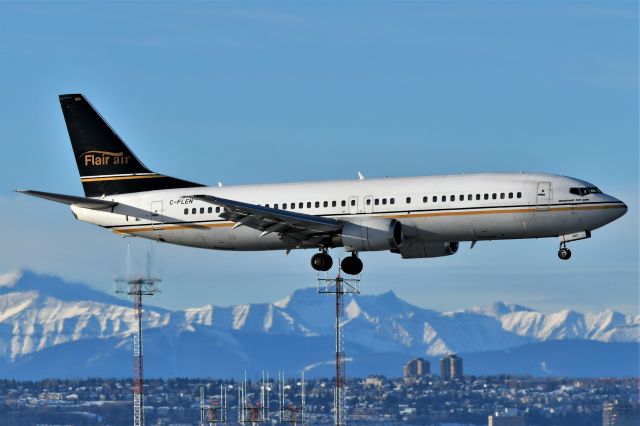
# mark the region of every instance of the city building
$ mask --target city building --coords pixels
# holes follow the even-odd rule
[[[414,358],[405,364],[403,368],[403,378],[406,383],[410,382],[414,382],[418,379],[430,374],[430,362],[421,358]]]
[[[463,359],[454,354],[452,354],[440,360],[440,373],[443,380],[448,381],[452,381],[461,380],[463,377]]]
[[[636,426],[640,424],[640,409],[638,404],[634,404],[627,401],[616,400],[612,402],[603,402],[602,426]]]
[[[514,408],[507,408],[502,411],[497,412],[493,415],[488,415],[488,426],[523,426],[525,425],[523,416],[519,415],[518,409]]]

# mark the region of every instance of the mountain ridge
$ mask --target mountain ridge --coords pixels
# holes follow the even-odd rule
[[[346,295],[345,301],[344,329],[348,348],[365,358],[375,359],[420,356],[435,359],[452,352],[465,354],[494,353],[503,358],[514,348],[557,341],[596,342],[604,344],[619,343],[637,345],[640,340],[640,316],[632,316],[609,310],[593,313],[582,313],[566,309],[555,313],[545,314],[524,306],[501,302],[449,312],[439,312],[410,304],[389,291],[378,295]],[[107,352],[115,354],[129,346],[128,341],[135,329],[134,312],[129,302],[87,287],[79,283],[69,283],[59,278],[24,271],[0,276],[0,358],[8,370],[40,358],[43,353],[62,353],[71,358],[83,357],[71,348],[87,348],[86,359],[107,359]],[[176,311],[145,305],[145,343],[162,351],[162,342],[186,341],[191,348],[221,347],[233,358],[249,360],[258,356],[251,351],[265,351],[253,345],[256,340],[270,346],[275,340],[294,352],[314,342],[331,342],[334,336],[334,298],[318,295],[315,288],[298,289],[284,299],[271,303],[243,304],[224,306],[209,304]],[[303,352],[314,359],[297,362],[301,366],[331,362],[330,350],[320,361],[312,355],[318,351]],[[181,353],[185,348],[170,346]]]

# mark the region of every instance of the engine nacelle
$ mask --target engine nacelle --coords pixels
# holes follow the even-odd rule
[[[394,219],[387,219],[369,218],[361,222],[355,223],[348,222],[343,226],[341,234],[336,236],[334,240],[335,246],[344,246],[347,251],[368,251],[391,250],[398,249],[404,239],[401,223]]]
[[[432,243],[418,244],[405,246],[401,246],[397,249],[392,251],[401,254],[402,258],[408,259],[415,258],[425,258],[446,256],[455,254],[459,247],[459,242],[434,242]]]

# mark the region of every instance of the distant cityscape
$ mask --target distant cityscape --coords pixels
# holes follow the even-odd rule
[[[412,359],[403,369],[410,374],[398,379],[379,376],[347,379],[348,424],[427,425],[451,424],[504,426],[593,425],[615,426],[638,425],[638,393],[640,379],[564,379],[498,376],[456,376],[451,380],[429,374],[426,363],[419,374],[410,368],[420,364]],[[127,425],[132,423],[132,379],[94,379],[85,380],[0,381],[0,425],[62,424],[85,425]],[[150,379],[145,382],[145,420],[148,425],[200,425],[200,392],[203,387],[207,405],[226,411],[228,424],[235,424],[238,417],[237,392],[240,382],[202,379]],[[307,425],[333,424],[333,379],[305,380],[305,421]],[[286,380],[286,407],[300,410],[302,383],[299,378]],[[279,423],[277,384],[272,378],[268,383],[268,419],[270,424]],[[258,401],[261,381],[255,379],[247,384],[248,400]],[[227,392],[227,407],[222,406],[219,396],[221,385]],[[446,364],[453,360],[443,359],[447,373]]]

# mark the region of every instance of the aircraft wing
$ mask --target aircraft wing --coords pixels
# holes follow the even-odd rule
[[[69,205],[73,205],[90,209],[101,209],[110,208],[115,206],[119,203],[116,202],[70,195],[59,194],[32,190],[16,190],[16,192],[44,199]]]
[[[225,209],[219,216],[236,223],[234,227],[245,226],[262,231],[261,236],[274,232],[297,241],[306,241],[325,236],[340,231],[343,226],[343,222],[333,219],[284,210],[276,209],[208,195],[189,195],[182,198],[193,198],[223,207]]]

